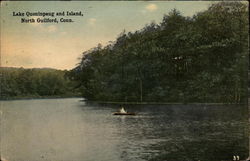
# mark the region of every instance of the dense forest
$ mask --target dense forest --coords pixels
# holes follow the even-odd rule
[[[88,51],[83,52],[79,65],[67,73],[70,79],[78,82],[78,85],[83,97],[89,100],[96,101],[159,102],[211,102],[234,103],[242,103],[246,101],[247,93],[248,37],[248,8],[246,3],[236,2],[222,2],[212,5],[205,11],[198,13],[191,17],[182,16],[180,12],[175,9],[163,17],[162,21],[158,24],[154,23],[150,23],[140,30],[133,32],[122,32],[115,41],[106,46],[98,45]]]
[[[44,68],[40,69],[36,68],[32,69],[16,68],[6,68],[2,67],[0,70],[1,75],[0,80],[1,78],[0,89],[0,99],[19,98],[32,98],[47,97],[51,96],[55,97],[60,97],[77,96],[77,90],[74,89],[75,84],[66,77],[66,71]]]

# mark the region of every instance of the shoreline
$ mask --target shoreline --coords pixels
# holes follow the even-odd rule
[[[60,99],[69,98],[82,98],[81,96],[77,95],[73,96],[37,96],[31,97],[33,96],[28,97],[30,96],[17,97],[1,98],[0,97],[0,101],[7,101],[22,100],[27,100],[42,99],[53,99],[62,98]]]
[[[108,105],[247,105],[247,103],[213,103],[197,102],[184,103],[182,102],[123,102],[107,101],[87,101],[87,100],[84,102],[91,104]]]
[[[82,96],[76,95],[72,96],[37,96],[33,97],[29,96],[18,97],[4,98],[0,98],[0,101],[7,101],[22,100],[26,100],[45,99],[59,99],[76,98],[80,98],[83,100],[79,100],[88,103],[86,104],[99,105],[205,105],[207,106],[212,105],[210,106],[217,105],[247,105],[247,101],[246,103],[223,103],[217,102],[219,103],[213,102],[210,103],[206,102],[189,102],[191,103],[185,102],[186,103],[180,102],[126,102],[108,101],[91,101],[85,100]]]

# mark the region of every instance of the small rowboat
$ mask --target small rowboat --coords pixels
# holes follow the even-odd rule
[[[115,115],[137,115],[135,113],[131,112],[122,113],[120,112],[116,112],[112,114]]]

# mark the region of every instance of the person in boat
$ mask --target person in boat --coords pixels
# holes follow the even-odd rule
[[[121,107],[120,112],[121,113],[127,113],[123,107]]]

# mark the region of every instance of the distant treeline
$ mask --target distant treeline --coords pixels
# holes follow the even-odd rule
[[[108,101],[178,102],[211,102],[238,103],[246,101],[247,93],[248,35],[248,7],[246,3],[236,2],[221,2],[210,6],[207,10],[196,14],[192,17],[184,17],[177,10],[173,10],[163,17],[162,22],[158,24],[152,23],[147,25],[140,30],[133,32],[122,32],[114,42],[104,47],[100,45],[90,50],[83,53],[82,58],[78,66],[71,70],[68,74],[72,80],[78,81],[83,97],[89,100]]]
[[[64,97],[73,96],[77,95],[77,91],[74,90],[74,82],[70,81],[65,75],[66,71],[45,68],[39,69],[33,68],[35,69],[13,68],[6,68],[2,67],[0,70],[0,81],[1,79],[0,88],[0,93],[1,99],[17,98],[23,98],[44,97],[55,96],[60,97]]]

